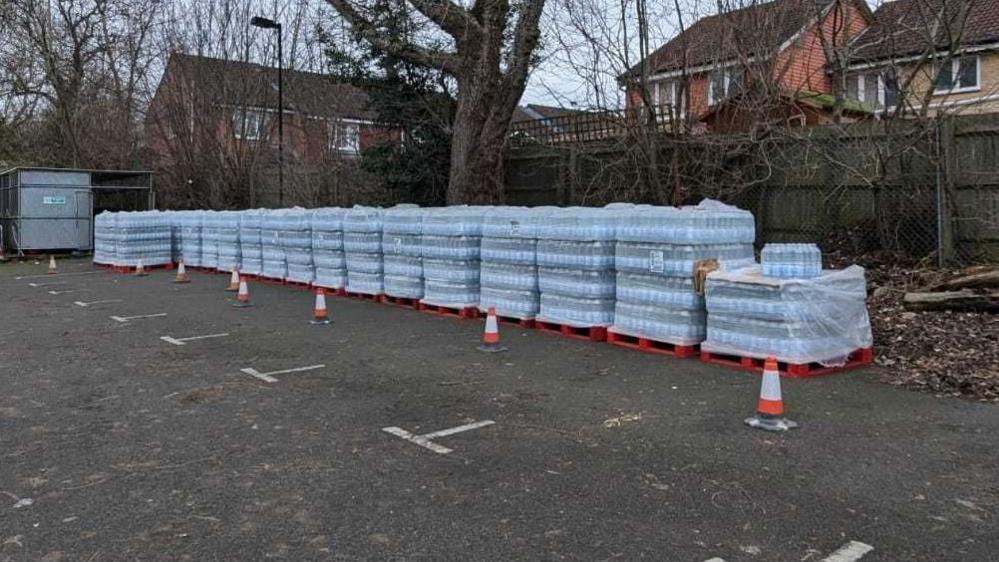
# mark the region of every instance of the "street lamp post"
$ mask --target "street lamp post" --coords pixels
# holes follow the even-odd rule
[[[283,110],[283,58],[282,35],[282,27],[280,23],[273,20],[261,17],[253,17],[251,20],[251,25],[263,29],[273,29],[277,31],[278,45],[278,117],[279,139],[279,189],[278,193],[279,203],[279,207],[284,205],[283,197],[284,193],[283,184],[284,159]]]

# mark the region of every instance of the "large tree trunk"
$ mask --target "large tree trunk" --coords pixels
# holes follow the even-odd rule
[[[503,202],[504,175],[503,152],[512,113],[498,97],[496,88],[490,86],[497,78],[490,80],[472,78],[467,80],[459,80],[459,90],[458,103],[452,129],[451,160],[447,198],[447,204],[495,204]]]

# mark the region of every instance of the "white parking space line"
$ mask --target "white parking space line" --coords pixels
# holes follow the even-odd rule
[[[399,427],[393,426],[383,428],[383,431],[396,436],[439,454],[449,454],[454,450],[434,443],[430,440],[437,438],[451,435],[495,424],[493,420],[484,420],[477,422],[471,423],[451,428],[428,433],[420,435],[415,435]]]
[[[73,276],[90,275],[104,273],[101,271],[88,271],[86,272],[70,272],[66,273],[44,274],[21,276],[13,278],[16,280],[43,278],[49,278]]]
[[[205,339],[227,337],[230,333],[220,333],[214,334],[181,338],[174,338],[170,336],[161,336],[160,339],[171,344],[181,346],[186,345],[187,342]]]
[[[134,316],[124,317],[113,315],[109,318],[117,322],[124,323],[134,320],[141,319],[164,317],[168,315],[167,313],[155,313],[157,314],[142,315],[138,315]]]
[[[725,560],[721,558],[716,557],[705,561],[706,562],[726,562]]]
[[[320,364],[316,365],[287,369],[265,373],[261,373],[252,368],[244,368],[239,371],[255,377],[266,382],[273,383],[279,380],[272,375],[284,374],[307,371],[324,368],[326,364]]]
[[[65,281],[57,281],[59,282],[43,283],[28,283],[28,286],[38,288],[50,286],[65,285],[68,283]]]
[[[851,541],[843,546],[828,557],[823,559],[821,562],[855,562],[860,559],[868,553],[874,550],[873,546],[857,541]]]
[[[85,292],[90,289],[72,289],[70,290],[59,291],[57,290],[52,290],[48,291],[48,294],[53,295],[70,294],[68,293]]]
[[[88,302],[75,301],[74,304],[81,307],[88,307],[96,305],[104,304],[117,303],[123,302],[123,299],[109,299],[105,300],[101,300]]]

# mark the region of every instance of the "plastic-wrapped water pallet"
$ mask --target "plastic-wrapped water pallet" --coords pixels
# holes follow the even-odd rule
[[[141,259],[145,267],[172,264],[171,249],[171,229],[169,218],[159,211],[144,211],[142,212],[126,212],[118,213],[116,228],[119,235],[113,265],[121,267],[135,267]]]
[[[201,267],[218,269],[219,247],[219,235],[222,225],[220,212],[214,211],[204,211],[201,235]]]
[[[311,224],[313,211],[300,208],[288,209],[280,235],[281,244],[285,251],[288,272],[285,279],[294,283],[312,284],[315,275],[313,262]]]
[[[94,223],[94,243],[93,262],[97,264],[106,265],[113,265],[116,253],[117,239],[117,213],[113,213],[105,211],[95,216]]]
[[[356,206],[347,211],[343,223],[343,241],[347,270],[347,292],[371,295],[382,295],[384,291],[384,270],[382,248],[382,209],[368,207]]]
[[[201,267],[202,244],[201,241],[204,211],[197,210],[195,211],[184,211],[179,221],[181,226],[181,254],[186,266]]]
[[[241,273],[252,275],[261,275],[263,270],[261,239],[261,228],[263,211],[258,209],[251,209],[239,213],[239,246],[240,256],[239,267]]]
[[[541,322],[580,328],[605,328],[614,322],[614,246],[615,224],[621,210],[573,207],[562,209],[546,209],[539,212],[536,233],[538,238],[537,255],[540,294],[540,311],[538,318]]]
[[[261,277],[277,280],[284,280],[287,276],[288,271],[285,250],[281,242],[281,233],[284,228],[287,212],[286,208],[276,210],[265,210],[261,217],[261,254],[262,260]]]
[[[822,258],[820,249],[814,244],[766,244],[761,251],[761,263],[763,276],[782,278],[813,278],[819,276],[822,270]]]
[[[482,229],[483,235],[480,248],[480,289],[479,310],[486,311],[492,306],[500,317],[516,318],[522,320],[533,320],[540,309],[540,293],[538,283],[537,258],[537,241],[535,213],[525,207],[498,207],[489,209],[485,214]]]
[[[717,271],[708,275],[706,287],[707,338],[702,344],[702,356],[722,355],[761,359],[774,355],[780,363],[787,364],[789,374],[801,376],[823,372],[820,368],[811,368],[810,363],[833,368],[870,362],[872,339],[866,304],[866,283],[864,269],[855,265],[842,270],[826,270],[813,279],[782,279],[764,276],[760,265],[736,271]]]
[[[217,214],[219,227],[218,234],[218,259],[217,270],[222,271],[230,271],[234,268],[239,268],[241,252],[239,240],[240,228],[240,212],[234,211],[224,211]]]
[[[181,257],[182,233],[181,215],[184,211],[165,211],[162,213],[166,216],[171,228],[171,258],[174,263],[179,262]]]
[[[345,288],[347,281],[346,261],[343,249],[343,221],[347,210],[339,208],[321,208],[315,210],[312,216],[311,230],[312,234],[312,249],[315,273],[314,285],[337,290]]]
[[[412,205],[401,205],[385,210],[383,217],[382,247],[384,256],[384,290],[386,295],[397,298],[418,300],[423,297],[424,291],[421,239],[424,210]]]
[[[455,206],[436,209],[427,209],[423,217],[421,244],[424,274],[424,293],[421,304],[454,309],[473,309],[479,305],[480,249],[485,207]]]
[[[705,339],[706,332],[706,315],[703,298],[694,291],[694,273],[696,262],[714,258],[722,269],[736,269],[754,264],[752,241],[755,235],[755,225],[751,213],[712,201],[705,201],[700,206],[679,208],[643,206],[629,210],[626,220],[620,221],[616,236],[615,265],[617,273],[615,317],[609,336],[611,342],[681,356],[693,356],[695,346]]]

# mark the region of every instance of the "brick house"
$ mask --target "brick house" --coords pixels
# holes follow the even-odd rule
[[[891,114],[898,108],[902,114],[924,113],[931,116],[939,112],[999,112],[999,0],[977,0],[966,2],[947,0],[897,0],[885,4],[876,11],[871,25],[858,35],[851,46],[846,78],[846,97]]]
[[[659,108],[657,118],[667,120],[679,119],[696,123],[707,117],[708,129],[724,128],[721,117],[738,114],[731,107],[733,99],[744,96],[751,90],[765,91],[769,100],[779,100],[777,107],[765,109],[768,118],[795,123],[810,124],[821,122],[827,113],[824,107],[834,88],[827,68],[830,54],[841,51],[870,24],[873,16],[863,0],[775,0],[767,3],[752,3],[745,7],[702,18],[618,78],[626,89],[628,109],[636,109],[651,105]],[[643,88],[641,77],[645,64],[648,70],[647,87]],[[809,100],[800,105],[798,99]]]
[[[276,168],[278,160],[278,106],[277,69],[244,62],[173,53],[170,57],[149,108],[145,126],[149,151],[169,182],[176,174],[176,183],[197,181],[199,171],[222,169],[229,184],[246,183]],[[323,75],[286,69],[284,73],[284,152],[286,176],[293,177],[333,166],[349,166],[365,148],[399,140],[398,130],[376,123],[364,91],[352,85],[335,82]],[[183,180],[184,175],[192,176],[191,180]]]

